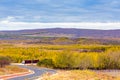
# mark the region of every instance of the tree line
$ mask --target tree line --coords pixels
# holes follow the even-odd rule
[[[11,60],[11,62],[17,62],[21,63],[24,60],[30,60],[39,59],[40,61],[39,63],[38,61],[38,66],[42,66],[55,68],[68,69],[120,69],[120,46],[116,45],[112,46],[114,45],[79,45],[75,44],[77,45],[42,45],[31,47],[33,46],[25,47],[13,47],[15,46],[9,47],[4,47],[0,48],[0,56],[2,56],[9,57]],[[83,51],[86,50],[88,51]]]

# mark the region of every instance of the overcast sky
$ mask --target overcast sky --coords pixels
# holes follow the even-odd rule
[[[0,0],[0,30],[12,30],[27,29],[46,28],[54,28],[58,27],[67,28],[75,28],[94,29],[120,29],[120,0]]]

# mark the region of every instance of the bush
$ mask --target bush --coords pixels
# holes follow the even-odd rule
[[[99,69],[120,69],[120,53],[118,52],[111,52],[107,53],[101,56],[99,60]]]
[[[110,52],[112,53],[108,53],[106,56],[106,57],[108,61],[109,62],[104,63],[106,64],[106,68],[115,69],[120,69],[120,53],[118,52]]]
[[[73,69],[76,64],[75,63],[76,59],[74,58],[76,58],[75,53],[71,53],[70,51],[64,51],[60,53],[56,56],[55,63],[55,67],[57,68],[61,68],[65,69],[66,68],[70,68],[71,69],[72,67]]]
[[[40,67],[41,66],[44,66],[65,69],[63,68],[68,69],[66,68],[71,69],[90,69],[120,69],[120,45],[116,46],[118,45],[85,45],[73,44],[71,45],[39,45],[32,47],[33,46],[23,47],[25,46],[21,47],[5,47],[1,46],[0,50],[0,54],[2,57],[5,56],[9,56],[12,60],[10,61],[15,62],[22,62],[24,60],[28,60],[35,59],[42,60],[38,63]],[[4,59],[2,58],[2,60],[0,59],[1,66],[5,66],[2,64],[7,64],[7,62],[5,62],[10,60]]]
[[[44,59],[40,61],[36,64],[39,66],[46,67],[54,67],[54,65],[52,59]]]
[[[10,63],[10,58],[8,57],[0,56],[0,66],[1,68],[6,66],[7,65],[11,64]]]
[[[81,69],[89,69],[87,68],[91,67],[92,63],[90,57],[88,56],[83,56],[85,57],[81,59],[78,67]]]

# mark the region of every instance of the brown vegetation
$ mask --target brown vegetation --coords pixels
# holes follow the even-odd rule
[[[70,71],[59,71],[58,73],[51,75],[47,73],[43,75],[40,79],[41,80],[120,80],[118,78],[103,74],[98,74],[94,72],[87,70],[74,70]]]
[[[7,66],[3,68],[0,68],[0,75],[12,74],[16,73],[27,72],[29,70],[22,68],[20,68],[16,66]]]

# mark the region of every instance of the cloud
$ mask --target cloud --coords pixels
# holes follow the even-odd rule
[[[7,18],[3,18],[1,21],[2,23],[6,23],[10,21],[14,21],[15,19],[15,17],[9,16]]]
[[[9,21],[22,22],[55,22],[53,23],[62,22],[97,22],[111,22],[120,21],[120,15],[119,17],[120,9],[120,1],[118,0],[57,0],[59,1],[53,0],[18,0],[0,0],[0,15],[4,17],[15,17]],[[21,18],[15,16],[22,16]],[[1,20],[1,16],[0,18]],[[41,17],[38,17],[39,16]]]
[[[62,28],[72,28],[87,29],[101,29],[105,30],[110,29],[120,29],[120,23],[119,22],[117,23],[105,23],[95,22],[97,23],[88,22],[74,23],[46,23],[32,22],[31,23],[27,22],[16,22],[4,21],[0,21],[0,30],[14,30],[29,29],[35,29],[50,28],[59,28],[57,27]]]

